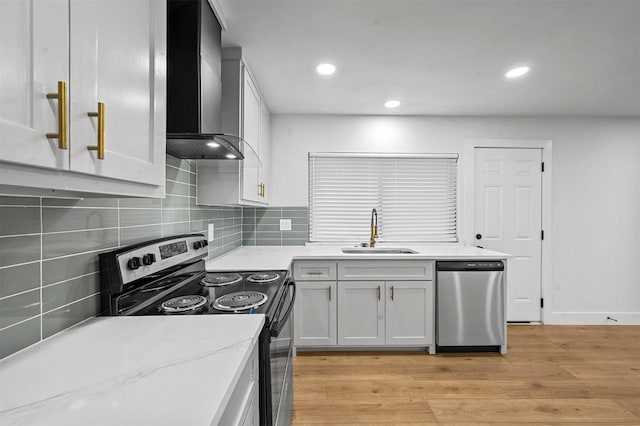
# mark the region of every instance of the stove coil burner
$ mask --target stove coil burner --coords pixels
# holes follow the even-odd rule
[[[170,299],[162,303],[160,307],[161,311],[168,313],[181,313],[193,311],[201,307],[207,303],[207,299],[205,297],[197,295],[189,295],[185,296],[182,296]]]
[[[254,273],[246,279],[251,282],[258,283],[267,283],[272,282],[278,280],[280,276],[278,273],[272,272],[262,272],[258,273]]]
[[[251,291],[244,291],[242,292],[230,293],[216,299],[213,303],[213,308],[224,311],[239,311],[246,310],[257,307],[263,304],[267,301],[267,295],[259,292]]]
[[[233,284],[242,281],[242,276],[238,274],[229,274],[207,274],[207,276],[201,280],[201,284],[206,287],[219,287]]]

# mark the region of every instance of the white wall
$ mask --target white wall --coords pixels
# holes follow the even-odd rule
[[[545,323],[605,323],[606,314],[616,318],[621,322],[640,324],[640,118],[569,118],[439,117],[274,115],[273,127],[271,206],[307,206],[307,152],[459,152],[461,165],[465,160],[463,149],[465,140],[498,138],[513,139],[547,139],[553,141],[553,165],[552,200],[553,205],[552,294],[545,294]],[[461,235],[462,240],[470,241],[471,235]]]

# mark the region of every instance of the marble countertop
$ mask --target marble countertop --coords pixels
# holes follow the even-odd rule
[[[257,341],[264,322],[264,315],[218,315],[214,316],[136,317],[105,317],[95,318],[54,336],[0,361],[0,421],[1,425],[63,425],[68,426],[121,425],[207,425],[216,424]]]
[[[483,249],[471,246],[453,245],[448,246],[438,245],[416,245],[406,244],[387,246],[381,244],[376,247],[401,247],[416,250],[415,254],[344,254],[340,249],[347,246],[317,245],[295,246],[244,246],[211,260],[207,261],[205,268],[209,271],[267,270],[287,270],[293,260],[363,260],[367,259],[388,260],[478,260],[505,260],[511,257],[507,254]]]

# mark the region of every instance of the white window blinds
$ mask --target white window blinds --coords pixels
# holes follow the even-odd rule
[[[309,153],[309,194],[310,214],[309,229],[311,242],[326,242],[369,241],[371,214],[373,207],[378,211],[379,242],[457,242],[457,197],[456,193],[457,163],[457,154],[428,155],[321,153]]]

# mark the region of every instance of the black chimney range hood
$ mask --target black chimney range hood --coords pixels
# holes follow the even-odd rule
[[[222,91],[221,74],[221,27],[212,9],[207,0],[168,0],[167,45],[167,133],[166,150],[168,154],[184,159],[244,159],[245,141],[239,136],[222,133],[221,118]]]

